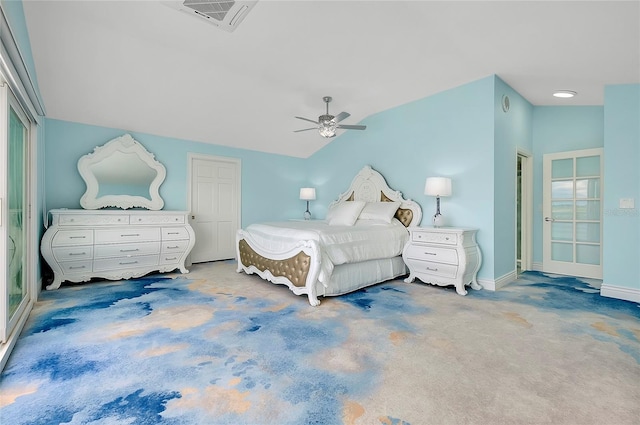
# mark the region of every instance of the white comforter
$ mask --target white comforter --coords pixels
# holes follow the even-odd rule
[[[342,226],[328,225],[326,221],[316,220],[263,223],[249,225],[246,230],[259,245],[270,252],[285,252],[295,247],[303,240],[314,240],[318,242],[322,253],[321,270],[318,280],[325,285],[328,280],[335,265],[399,256],[408,239],[408,232],[405,226],[394,218],[391,223],[373,220],[358,220],[354,226]]]

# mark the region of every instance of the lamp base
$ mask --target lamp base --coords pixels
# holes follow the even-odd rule
[[[438,213],[433,216],[433,226],[436,227],[442,227],[445,225],[445,221],[443,216],[439,213]]]
[[[309,212],[308,210],[304,212],[304,218],[305,220],[309,220],[311,219],[311,215],[310,210]]]

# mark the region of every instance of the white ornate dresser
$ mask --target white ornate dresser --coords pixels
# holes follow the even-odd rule
[[[410,275],[404,282],[411,283],[417,278],[424,282],[439,285],[454,285],[458,294],[463,295],[467,294],[465,286],[469,284],[473,290],[483,289],[477,281],[477,273],[481,264],[481,254],[475,239],[477,229],[467,229],[444,227],[409,227],[410,238],[403,251],[403,258],[410,271]]]
[[[58,209],[50,211],[52,218],[52,224],[44,234],[41,244],[42,255],[54,272],[54,280],[46,289],[57,289],[63,281],[83,282],[95,277],[116,280],[142,276],[153,271],[166,272],[178,269],[183,273],[189,273],[185,266],[185,261],[195,242],[194,233],[187,219],[188,212],[178,211],[115,210],[90,210]]]
[[[188,221],[188,211],[163,211],[164,201],[159,193],[159,189],[166,176],[166,168],[128,133],[95,148],[93,152],[82,156],[78,161],[78,170],[87,187],[79,203],[85,209],[55,209],[50,211],[52,223],[45,233],[41,242],[42,255],[54,272],[54,280],[46,289],[57,289],[63,281],[82,282],[95,278],[103,278],[115,280],[137,277],[154,271],[167,272],[178,269],[183,273],[188,273],[184,263],[195,243],[194,232]]]

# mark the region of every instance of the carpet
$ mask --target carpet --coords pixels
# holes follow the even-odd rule
[[[640,424],[640,305],[599,296],[598,282],[528,272],[500,291],[471,291],[463,298],[452,288],[393,280],[339,297],[322,298],[320,307],[310,307],[306,296],[296,296],[287,289],[235,271],[234,261],[194,265],[190,274],[153,275],[137,279],[62,286],[60,290],[43,292],[0,378],[0,424],[31,424],[355,424],[411,425],[434,424]]]

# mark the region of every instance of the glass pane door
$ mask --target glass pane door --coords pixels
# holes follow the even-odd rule
[[[597,278],[602,278],[602,256],[601,235],[602,231],[601,214],[602,184],[602,148],[545,155],[544,162],[544,258],[543,269],[547,272]]]
[[[4,258],[0,259],[0,269],[5,273],[0,280],[3,295],[0,310],[1,314],[0,339],[5,342],[28,305],[29,300],[28,279],[27,237],[28,221],[28,127],[28,122],[12,95],[5,89],[6,114],[4,123],[0,123],[6,130],[4,140],[0,140],[0,147],[4,152],[6,166],[0,167],[6,174],[6,185],[3,197],[5,201],[4,210],[5,217],[2,224],[5,228],[1,234],[4,239],[5,253]]]
[[[8,173],[8,213],[9,241],[7,262],[8,266],[8,312],[10,321],[27,294],[24,267],[25,263],[26,233],[25,229],[27,204],[26,193],[25,163],[26,155],[25,151],[27,130],[15,112],[13,108],[10,108],[9,119],[8,156],[9,162]]]

